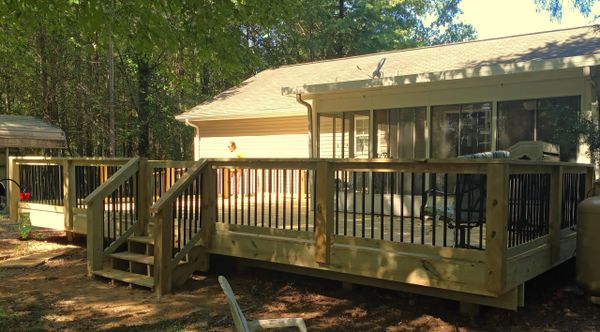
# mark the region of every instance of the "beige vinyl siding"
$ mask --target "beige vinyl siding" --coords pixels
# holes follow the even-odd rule
[[[227,147],[229,140],[235,141],[238,148],[246,158],[308,158],[308,122],[306,116],[289,117],[206,121],[194,122],[198,127],[200,150],[199,148],[200,158],[229,158]]]

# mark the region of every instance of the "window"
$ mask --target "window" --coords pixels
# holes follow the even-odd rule
[[[320,114],[318,118],[318,122],[319,154],[320,158],[347,158],[362,157],[367,158],[369,155],[369,117],[368,113],[362,112],[360,113],[346,113]]]
[[[579,103],[580,99],[577,95],[573,97],[565,97],[498,102],[498,136],[497,141],[498,149],[506,149],[520,141],[526,140],[541,141],[557,144],[560,146],[560,159],[563,161],[575,161],[577,156],[577,145],[578,139],[574,136],[557,135],[555,130],[559,125],[565,114],[576,114],[580,108]]]
[[[475,103],[471,104],[451,105],[437,106],[432,108],[432,143],[431,148],[432,158],[452,158],[457,156],[489,151],[491,148],[491,103]]]
[[[374,110],[375,126],[377,142],[376,143],[375,156],[379,158],[410,159],[416,159],[425,158],[425,129],[426,107],[421,107],[417,108],[408,108],[385,110]]]
[[[354,145],[354,158],[369,158],[369,115],[356,115],[354,118],[354,136],[355,140]]]

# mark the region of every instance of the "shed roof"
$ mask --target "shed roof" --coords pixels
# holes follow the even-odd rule
[[[27,116],[10,115],[0,114],[0,147],[16,147],[39,148],[65,148],[65,134],[61,129],[51,125],[38,118]]]
[[[262,71],[236,86],[221,93],[212,100],[199,105],[178,116],[179,120],[204,120],[286,116],[305,114],[306,108],[295,101],[294,94],[323,92],[348,87],[358,88],[391,85],[400,85],[431,81],[511,74],[515,73],[587,66],[600,63],[600,30],[597,25],[583,27],[443,45],[385,52],[281,67]],[[386,59],[382,69],[383,79],[372,79],[371,75],[381,58]]]

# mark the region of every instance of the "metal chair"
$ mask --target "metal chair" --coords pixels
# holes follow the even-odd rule
[[[244,315],[226,278],[219,275],[218,280],[226,296],[237,332],[249,332],[264,329],[288,327],[298,327],[299,331],[303,332],[307,331],[305,323],[302,318],[290,318],[268,319],[264,319],[251,321],[247,321]]]

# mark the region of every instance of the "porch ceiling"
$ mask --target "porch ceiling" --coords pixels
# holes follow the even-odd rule
[[[0,115],[0,147],[15,147],[38,148],[65,148],[65,134],[61,129],[51,125],[38,118],[26,116],[6,115]]]

